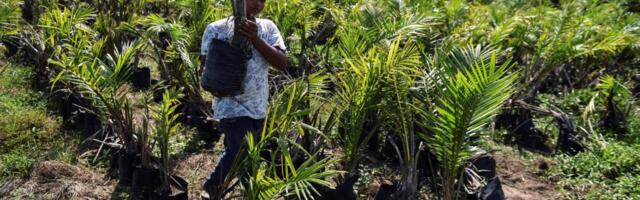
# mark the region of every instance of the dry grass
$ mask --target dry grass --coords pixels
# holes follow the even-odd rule
[[[106,176],[104,170],[96,169],[89,169],[57,161],[44,161],[32,173],[30,179],[14,179],[3,184],[0,188],[0,199],[110,199],[116,184],[115,180],[109,180]]]

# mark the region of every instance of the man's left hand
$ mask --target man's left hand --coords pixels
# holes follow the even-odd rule
[[[251,41],[252,42],[254,42],[259,39],[258,34],[258,28],[256,23],[252,21],[248,20],[242,20],[241,24],[240,22],[240,27],[236,30],[241,34]]]

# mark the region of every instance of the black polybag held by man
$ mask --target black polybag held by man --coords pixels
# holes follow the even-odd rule
[[[209,47],[212,41],[224,41],[232,44],[234,34],[239,34],[244,37],[249,45],[248,60],[246,60],[246,74],[242,82],[241,92],[232,94],[226,94],[218,92],[213,92],[214,97],[213,106],[214,119],[219,121],[220,130],[225,134],[224,144],[226,149],[219,159],[213,172],[207,179],[203,186],[204,190],[202,197],[206,199],[221,194],[221,186],[230,170],[235,158],[240,152],[241,146],[247,133],[252,133],[255,139],[259,139],[266,113],[269,92],[268,81],[268,65],[280,70],[286,70],[288,63],[284,41],[276,25],[268,19],[256,18],[263,9],[267,0],[244,0],[246,4],[246,11],[247,19],[242,19],[237,27],[234,23],[234,17],[228,17],[214,22],[208,25],[202,38],[201,53],[202,63],[206,63]]]

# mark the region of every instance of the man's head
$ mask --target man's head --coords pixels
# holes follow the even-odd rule
[[[265,1],[267,0],[246,0],[246,6],[247,16],[250,18],[255,18],[263,9],[265,5]]]

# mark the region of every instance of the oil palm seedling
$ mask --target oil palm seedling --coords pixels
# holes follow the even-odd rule
[[[640,16],[631,0],[594,1],[586,0],[542,1],[510,0],[475,1],[405,0],[268,0],[261,17],[274,21],[283,37],[295,73],[271,73],[270,99],[263,130],[247,135],[244,147],[223,187],[247,199],[357,199],[367,189],[378,189],[369,182],[381,183],[376,199],[418,199],[425,188],[436,198],[459,199],[483,186],[484,179],[495,181],[476,169],[475,157],[487,133],[494,130],[489,124],[500,110],[505,110],[495,120],[495,129],[507,128],[507,134],[494,133],[494,137],[538,152],[553,153],[547,140],[558,135],[557,146],[579,146],[583,141],[574,133],[582,128],[589,138],[582,149],[606,148],[609,141],[626,140],[635,134],[637,102],[626,86],[630,74],[636,74],[640,49]],[[131,194],[150,199],[166,197],[177,188],[187,188],[173,172],[172,163],[171,147],[176,147],[175,136],[183,130],[179,123],[197,127],[199,133],[215,130],[213,122],[204,120],[211,114],[210,96],[202,93],[199,55],[203,33],[211,22],[231,15],[233,4],[226,0],[106,0],[102,1],[7,0],[0,2],[0,52],[8,56],[0,59],[0,74],[18,65],[32,66],[36,88],[50,93],[51,102],[68,106],[58,111],[66,125],[76,125],[90,116],[100,131],[91,130],[91,142],[102,136],[98,152],[121,148],[130,159],[118,164],[134,168]],[[582,111],[583,102],[588,102],[577,127],[573,125],[574,113],[560,110],[570,103],[572,111]],[[146,84],[127,84],[144,68]],[[555,120],[557,128],[537,129],[540,121]],[[152,77],[157,78],[159,90],[147,90]],[[557,147],[571,156],[579,151]],[[140,180],[157,182],[137,188]],[[579,103],[574,103],[574,91],[579,91]],[[606,137],[611,132],[623,137]],[[100,152],[93,160],[99,164]],[[214,199],[229,198],[223,194]],[[231,187],[240,182],[241,188]]]
[[[433,84],[439,92],[433,97],[435,104],[434,106],[415,107],[419,114],[424,120],[419,123],[431,133],[420,133],[420,137],[424,139],[441,164],[440,174],[442,178],[442,198],[447,199],[460,199],[459,193],[464,184],[461,177],[464,164],[477,150],[478,145],[483,134],[483,129],[497,113],[503,104],[514,91],[514,83],[517,76],[509,72],[510,62],[505,62],[501,65],[497,64],[496,54],[493,54],[488,62],[479,57],[457,57],[461,55],[470,55],[474,48],[466,48],[457,50],[460,54],[448,54],[452,58],[440,63],[433,69],[438,72],[432,77]],[[454,60],[461,60],[465,62],[450,62]],[[467,65],[459,65],[463,63]]]
[[[267,140],[262,140],[253,146],[254,140],[253,135],[249,135],[247,139],[249,153],[247,161],[249,166],[248,186],[246,189],[248,199],[276,199],[284,197],[296,197],[299,199],[312,199],[320,193],[313,187],[322,186],[328,186],[331,184],[325,178],[337,175],[339,171],[327,169],[327,167],[332,165],[338,160],[334,158],[325,158],[321,160],[317,160],[311,157],[296,167],[291,161],[293,156],[289,153],[289,148],[301,148],[296,146],[294,141],[290,141],[283,137],[276,139],[279,144],[276,150],[270,152],[279,156],[273,156],[267,164],[262,159],[260,153],[263,149]],[[283,176],[278,176],[278,173],[283,173]]]
[[[312,84],[305,84],[305,80],[298,80],[290,85],[272,102],[266,122],[266,126],[260,134],[249,134],[247,138],[248,150],[248,156],[244,161],[248,166],[248,186],[246,190],[248,199],[273,199],[294,196],[300,199],[312,199],[320,193],[314,187],[323,186],[327,187],[330,183],[326,179],[341,173],[331,167],[339,160],[332,158],[316,159],[318,152],[309,152],[294,140],[289,138],[291,133],[298,134],[305,134],[304,129],[317,129],[300,123],[300,117],[308,113],[308,106],[303,99],[308,98],[317,98],[323,91],[322,83],[326,78],[315,73],[310,79]],[[276,143],[275,149],[270,150],[270,155],[265,158],[261,155],[269,143]],[[294,160],[294,152],[303,152],[305,156],[302,162]],[[253,135],[260,136],[256,139]],[[317,132],[314,134],[323,134]]]
[[[150,157],[152,151],[151,138],[153,130],[150,123],[151,122],[150,117],[151,119],[150,109],[151,99],[149,94],[144,94],[142,100],[144,104],[142,124],[138,128],[137,126],[135,131],[137,139],[138,147],[137,147],[140,151],[140,167],[147,169],[151,167],[150,163],[151,158]]]
[[[316,9],[319,5],[316,1],[308,1],[294,0],[292,1],[276,1],[270,2],[263,12],[263,15],[268,16],[276,24],[277,24],[287,46],[292,46],[293,40],[297,40],[297,42],[301,42],[307,38],[299,38],[303,35],[293,35],[303,27],[316,27],[320,22],[317,20]],[[309,35],[311,29],[307,29],[305,35]],[[293,51],[297,51],[296,49],[292,49]]]
[[[118,24],[121,22],[126,22],[131,20],[137,15],[142,14],[142,10],[144,6],[147,1],[145,0],[107,0],[103,1],[92,2],[93,6],[102,13],[107,14],[104,16],[112,19]]]
[[[129,30],[134,32],[138,37],[142,38],[147,42],[154,52],[153,57],[158,65],[162,77],[166,79],[169,83],[173,83],[175,81],[179,81],[179,78],[186,78],[187,81],[192,79],[188,77],[180,77],[179,74],[185,70],[178,67],[193,67],[194,64],[188,52],[188,46],[191,40],[186,29],[180,22],[176,21],[172,22],[161,16],[157,15],[151,15],[141,19],[127,26]],[[173,66],[173,62],[184,62],[186,66]],[[147,29],[142,30],[137,30],[135,25],[141,25]]]
[[[324,147],[328,134],[335,123],[335,115],[327,118],[322,118],[321,114],[335,108],[326,108],[325,106],[330,104],[327,100],[326,96],[328,93],[326,87],[328,76],[321,71],[311,74],[305,75],[301,78],[294,80],[280,91],[272,105],[273,117],[280,117],[283,119],[274,119],[274,121],[291,121],[292,126],[291,128],[296,130],[298,134],[292,134],[292,131],[284,132],[304,149],[291,151],[296,166],[301,163],[304,159],[310,157],[303,152],[313,152],[314,156],[319,159],[323,157],[323,152],[319,151]],[[280,127],[279,123],[269,125]]]
[[[223,4],[223,1],[199,0],[191,0],[187,1],[182,1],[178,2],[181,10],[182,10],[178,17],[183,21],[185,25],[188,29],[189,37],[192,38],[188,47],[189,52],[198,52],[200,48],[200,43],[202,40],[202,34],[205,30],[208,24],[216,20],[225,17],[225,13],[230,13],[230,9]]]
[[[322,135],[327,140],[326,134],[319,129],[301,121],[314,110],[321,110],[317,103],[322,102],[324,92],[324,83],[328,78],[318,73],[309,76],[309,80],[297,79],[285,88],[271,101],[267,118],[261,132],[248,134],[243,145],[245,153],[241,156],[236,157],[231,172],[232,176],[228,176],[224,183],[224,188],[228,188],[233,185],[233,176],[241,175],[239,182],[243,182],[244,190],[244,197],[248,199],[273,199],[295,197],[299,199],[313,199],[319,196],[318,187],[328,187],[330,183],[326,179],[341,173],[334,169],[334,164],[339,160],[335,158],[318,158],[319,150],[310,150],[302,144],[297,143],[296,139],[305,134],[313,134]],[[324,131],[333,123],[331,118],[325,121]],[[310,108],[308,101],[314,102]],[[300,157],[295,155],[300,153],[304,155]],[[220,194],[219,198],[223,198],[224,194]]]
[[[448,43],[456,43],[450,45],[465,45],[465,43],[473,43],[484,42],[501,47],[506,50],[508,47],[521,46],[516,42],[523,42],[520,40],[515,40],[512,38],[520,38],[525,31],[527,19],[525,13],[516,11],[507,4],[508,3],[502,3],[482,4],[473,4],[468,6],[468,10],[465,15],[465,20],[458,25],[452,28],[447,36]]]
[[[57,71],[53,71],[47,62],[50,57],[57,58],[63,51],[64,44],[72,38],[80,37],[79,35],[89,34],[91,30],[83,24],[94,16],[92,9],[85,6],[81,6],[77,8],[72,9],[53,7],[46,11],[39,20],[39,24],[35,27],[31,26],[27,26],[29,31],[25,31],[22,35],[20,43],[24,47],[25,51],[24,57],[26,61],[34,66],[32,87],[41,90],[45,90],[49,87],[50,76]]]
[[[386,110],[391,112],[389,112],[386,120],[393,132],[399,139],[402,150],[396,149],[402,168],[401,179],[402,181],[395,197],[402,199],[411,199],[417,197],[418,185],[418,171],[417,167],[419,152],[419,139],[416,134],[416,128],[414,125],[415,114],[412,106],[413,98],[411,91],[417,79],[423,73],[418,69],[421,65],[421,58],[417,48],[413,43],[404,43],[404,48],[400,49],[401,42],[404,37],[400,37],[388,46],[389,50],[384,58],[384,64],[389,70],[383,78],[387,93],[385,94]]]
[[[75,34],[79,34],[86,33],[90,34],[94,33],[89,26],[85,25],[87,21],[95,17],[95,11],[93,8],[85,6],[80,6],[74,9],[54,7],[44,13],[39,22],[39,26],[43,29],[44,33],[43,40],[50,47],[54,47],[70,41],[67,41]]]
[[[615,10],[614,7],[619,6],[615,3],[601,4],[584,4],[577,2],[563,4],[562,10],[557,10],[543,7],[532,12],[553,13],[559,14],[560,18],[547,18],[550,15],[538,14],[537,23],[533,23],[528,31],[540,36],[529,43],[534,47],[533,58],[524,71],[534,75],[520,86],[526,89],[526,96],[533,96],[552,71],[571,65],[581,66],[581,74],[589,74],[590,63],[579,62],[587,60],[598,61],[605,61],[639,39],[623,26],[616,26],[613,20],[626,18],[620,13],[613,13],[612,18],[605,18],[597,17],[598,13],[607,10]]]
[[[145,41],[147,45],[153,53],[149,56],[157,63],[161,78],[165,84],[183,87],[185,95],[191,104],[195,105],[195,109],[209,117],[210,112],[206,104],[200,89],[199,69],[197,59],[188,52],[191,39],[189,35],[189,31],[178,21],[169,22],[164,17],[157,15],[150,15],[137,21],[123,25],[124,29]],[[141,30],[136,26],[146,27]]]
[[[556,80],[571,78],[566,84],[585,84],[582,80],[592,75],[592,72],[602,68],[601,64],[594,63],[605,63],[612,59],[617,59],[615,55],[631,46],[637,39],[633,23],[616,23],[616,20],[625,21],[638,19],[633,15],[624,15],[620,8],[621,2],[610,2],[601,4],[590,2],[569,1],[559,7],[543,2],[512,2],[496,1],[486,4],[477,4],[460,1],[432,4],[439,11],[433,14],[437,22],[444,22],[446,27],[434,26],[440,33],[443,45],[451,47],[465,45],[469,43],[477,44],[488,43],[505,50],[505,53],[511,54],[523,70],[523,74],[533,74],[529,77],[522,77],[520,87],[526,88],[527,92],[520,92],[515,99],[525,99],[531,96],[541,88],[551,75],[557,78],[558,71],[568,71],[568,73],[577,73],[576,78],[560,76]],[[607,17],[598,17],[598,13],[612,13]],[[452,17],[453,21],[447,19]]]
[[[132,153],[136,152],[135,142],[134,144],[131,104],[126,95],[128,91],[124,85],[131,73],[130,67],[140,48],[143,43],[137,42],[122,46],[120,50],[106,56],[106,61],[80,55],[77,59],[71,55],[63,55],[59,61],[49,60],[49,62],[58,67],[60,71],[56,77],[52,82],[54,88],[59,83],[67,85],[85,96],[97,110],[93,111],[117,134],[124,148]]]
[[[179,128],[179,124],[176,121],[180,114],[175,111],[179,104],[179,99],[181,95],[180,91],[174,88],[172,88],[165,91],[163,95],[163,101],[154,110],[154,117],[156,124],[155,140],[157,143],[159,149],[161,162],[161,188],[156,189],[155,193],[159,193],[159,196],[165,198],[168,196],[173,195],[171,185],[176,186],[178,189],[183,191],[183,195],[186,195],[187,185],[184,185],[184,181],[177,181],[175,177],[172,176],[172,168],[170,164],[170,156],[169,154],[170,140],[177,132]]]
[[[123,23],[122,29],[134,35],[147,43],[153,52],[152,57],[157,64],[160,72],[161,78],[171,84],[173,81],[170,76],[169,65],[165,59],[166,51],[170,44],[171,40],[169,33],[172,30],[182,29],[181,25],[166,22],[164,17],[154,14],[143,18],[139,18],[136,20],[131,22]],[[180,38],[183,43],[185,38]],[[176,28],[175,26],[181,26]]]
[[[606,97],[606,113],[600,122],[600,124],[603,128],[614,131],[621,134],[625,134],[629,132],[627,121],[628,118],[633,116],[632,110],[635,102],[629,89],[623,84],[611,76],[605,76],[601,78],[601,82],[597,87],[602,96]]]
[[[338,127],[341,144],[345,152],[344,164],[349,176],[356,176],[357,172],[357,167],[362,157],[362,149],[379,127],[379,125],[373,125],[373,127],[364,127],[368,120],[376,120],[383,96],[383,84],[382,79],[384,75],[388,71],[381,57],[380,49],[372,49],[367,54],[352,60],[347,60],[348,69],[341,73],[337,74],[339,89],[335,96],[336,101],[340,114]]]
[[[364,26],[371,29],[370,32],[373,33],[373,41],[390,40],[400,37],[407,39],[425,38],[427,37],[428,27],[439,24],[432,19],[426,17],[418,11],[406,6],[403,1],[391,1],[385,2],[380,5],[371,1],[362,4],[358,15],[361,23]]]
[[[58,84],[79,94],[88,101],[88,105],[66,105],[70,106],[81,106],[81,111],[93,113],[104,125],[100,132],[92,133],[94,137],[100,133],[107,135],[113,133],[116,137],[106,137],[110,143],[101,142],[121,151],[116,155],[118,159],[118,173],[121,183],[128,183],[131,179],[136,155],[140,153],[134,135],[133,104],[128,97],[129,91],[125,84],[131,75],[131,66],[143,45],[141,42],[134,42],[123,46],[118,50],[106,56],[102,61],[90,53],[93,47],[89,46],[75,46],[83,50],[72,50],[67,54],[61,54],[59,60],[50,59],[49,63],[57,67],[59,73],[52,81],[51,89],[58,88]]]
[[[598,107],[605,107],[606,112],[602,117],[599,124],[603,129],[615,132],[621,135],[628,133],[628,125],[627,119],[633,116],[633,107],[635,102],[630,91],[626,86],[611,75],[606,75],[601,78],[599,83],[596,87],[597,91],[593,96],[584,110],[582,114],[582,119],[591,134],[598,134],[593,129],[590,117],[598,110]],[[598,141],[604,141],[601,136],[596,135],[591,137],[593,139],[601,139]]]
[[[511,99],[516,100],[522,100],[528,104],[534,104],[535,95],[539,92],[566,92],[566,88],[587,87],[600,70],[611,63],[620,63],[621,58],[617,55],[628,50],[637,38],[632,30],[633,25],[626,23],[615,23],[614,19],[625,21],[638,17],[631,15],[625,15],[619,11],[620,2],[601,3],[570,1],[558,6],[545,3],[529,3],[517,2],[506,3],[497,1],[489,4],[472,4],[463,6],[464,20],[451,28],[450,34],[443,39],[446,46],[459,46],[467,42],[476,43],[488,43],[505,50],[503,54],[512,56],[525,76],[521,76],[518,92]],[[501,118],[500,126],[506,125],[513,136],[520,137],[524,135],[543,138],[538,131],[525,131],[529,130],[537,130],[532,122],[534,110],[521,109],[516,105],[508,105]],[[595,13],[610,12],[609,17],[597,17]],[[524,147],[538,149],[544,152],[548,151],[546,147],[536,147],[528,145]],[[524,140],[516,138],[519,142]]]

